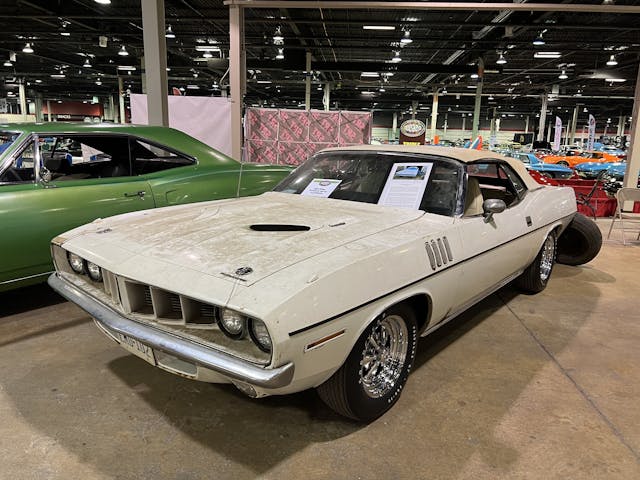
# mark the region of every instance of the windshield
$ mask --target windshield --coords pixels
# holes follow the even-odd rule
[[[461,165],[454,161],[437,157],[369,151],[335,151],[317,154],[300,166],[276,187],[275,191],[302,195],[346,200],[397,207],[418,209],[442,215],[453,216],[456,210]]]

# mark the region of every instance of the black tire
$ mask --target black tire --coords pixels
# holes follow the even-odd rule
[[[562,166],[569,167],[569,163],[565,161],[560,161],[558,162],[557,163],[557,164]]]
[[[575,266],[584,264],[590,261],[597,256],[601,248],[603,240],[601,231],[594,221],[580,213],[577,213],[572,221],[558,239],[558,247],[557,262],[563,264]]]
[[[545,289],[551,274],[556,257],[557,247],[557,240],[554,232],[550,232],[535,259],[516,280],[516,285],[522,290],[528,293],[538,293]]]
[[[390,308],[371,323],[358,339],[344,364],[324,383],[317,388],[319,396],[331,409],[344,416],[363,422],[371,422],[382,415],[396,403],[406,382],[415,358],[417,342],[417,326],[414,312],[407,305],[399,304]],[[396,375],[395,381],[390,385],[383,384],[379,392],[360,374],[367,372],[379,372],[382,367],[379,362],[368,370],[367,366],[372,362],[361,365],[365,356],[371,359],[371,339],[380,339],[382,330],[389,332],[389,328],[396,326],[402,330],[403,324],[407,331],[400,331],[402,337],[406,332],[406,340],[398,347],[405,355]],[[388,368],[393,368],[398,362],[390,362]],[[371,375],[374,379],[385,376]]]

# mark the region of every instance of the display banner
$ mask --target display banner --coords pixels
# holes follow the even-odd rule
[[[228,98],[218,97],[183,96],[168,95],[169,126],[188,134],[208,145],[227,155],[231,155],[231,104]],[[130,94],[131,110],[131,121],[135,124],[148,124],[147,98],[145,94]]]
[[[553,150],[558,151],[560,150],[561,139],[562,133],[562,120],[557,116],[556,115],[555,124],[554,141],[552,146]]]
[[[589,114],[588,127],[588,134],[587,151],[592,151],[594,148],[595,137],[595,133],[596,121],[593,115]]]

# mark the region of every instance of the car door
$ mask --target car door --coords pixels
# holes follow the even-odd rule
[[[467,210],[464,216],[459,219],[459,231],[465,254],[463,269],[465,281],[456,286],[458,306],[463,306],[473,303],[498,286],[505,284],[526,266],[535,247],[535,240],[530,234],[535,228],[527,210],[526,186],[513,170],[506,163],[498,161],[475,162],[467,166],[467,184],[466,195],[481,196],[475,199],[476,211]],[[480,204],[490,198],[504,200],[507,207],[503,212],[494,214],[489,221],[485,221]],[[471,203],[467,200],[467,207]]]
[[[96,141],[97,136],[65,135],[47,135],[48,142],[44,141],[45,136],[33,137],[24,149],[15,155],[12,168],[3,173],[5,182],[0,184],[0,223],[6,231],[0,237],[0,289],[10,288],[16,281],[44,275],[52,269],[49,247],[52,238],[70,229],[98,218],[155,207],[152,195],[146,178],[131,176],[127,137],[122,135],[102,136]],[[10,181],[9,175],[15,176],[18,163],[21,167],[22,182]],[[30,179],[24,172],[25,168],[31,168]]]

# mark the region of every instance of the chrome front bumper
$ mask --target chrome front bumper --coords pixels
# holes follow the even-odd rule
[[[225,353],[214,350],[129,319],[105,305],[99,302],[76,287],[53,273],[48,279],[48,283],[55,291],[68,300],[74,303],[91,315],[94,319],[108,330],[133,338],[150,347],[203,367],[217,372],[231,380],[235,380],[268,389],[274,389],[284,387],[290,384],[293,378],[294,370],[294,363],[288,363],[279,367],[266,369],[242,360]]]

